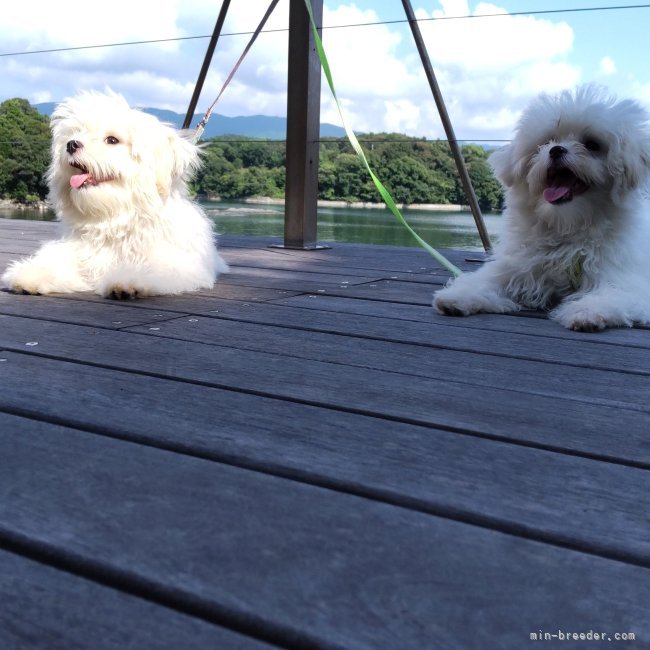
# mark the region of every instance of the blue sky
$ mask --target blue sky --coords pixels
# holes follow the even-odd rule
[[[423,19],[492,13],[500,16],[453,20],[423,20],[421,26],[458,138],[470,140],[499,140],[509,138],[520,111],[533,96],[542,91],[551,92],[592,81],[606,85],[619,96],[634,97],[650,108],[650,68],[644,55],[650,20],[650,8],[513,16],[510,12],[647,4],[636,0],[618,3],[604,0],[498,0],[482,2],[471,0],[411,0],[417,16]],[[59,100],[80,90],[110,86],[135,106],[153,106],[185,112],[207,43],[205,39],[55,53],[0,57],[0,100],[20,96],[35,102]],[[432,138],[445,137],[408,28],[404,24],[325,30],[324,41],[347,118],[355,131],[394,131]],[[91,11],[78,11],[80,4],[67,1],[31,0],[27,17],[22,3],[5,3],[0,28],[0,53],[210,34],[220,3],[213,0],[122,0],[94,4]],[[253,114],[284,115],[286,108],[286,32],[262,35],[216,109],[229,116]],[[325,25],[401,20],[404,16],[401,0],[325,0]],[[248,39],[244,36],[224,36],[220,41],[199,106],[202,110],[211,102]],[[268,0],[232,0],[224,33],[252,30],[268,5]],[[281,0],[268,25],[278,30],[287,26],[288,0]],[[324,85],[321,111],[324,121],[340,122],[328,90]]]

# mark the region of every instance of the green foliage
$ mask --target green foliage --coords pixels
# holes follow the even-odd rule
[[[285,148],[282,142],[251,139],[238,136],[222,136],[209,141],[203,148],[203,164],[194,181],[194,187],[198,193],[218,196],[225,199],[232,199],[255,196],[278,198],[284,197],[285,179]]]
[[[362,143],[371,166],[397,202],[407,204],[426,203],[449,204],[467,203],[448,144],[441,141],[417,141],[400,134],[364,134]],[[285,189],[286,167],[285,143],[278,141],[268,141],[237,136],[222,136],[207,142],[203,147],[203,164],[191,185],[197,193],[229,199],[257,196],[283,198]],[[42,116],[23,99],[11,99],[0,104],[0,197],[27,202],[45,198],[47,191],[45,175],[49,159],[50,137],[47,118]],[[352,202],[380,202],[380,197],[364,166],[352,150],[346,138],[326,138],[320,143],[319,198]],[[485,211],[500,210],[503,204],[503,192],[487,164],[488,152],[476,145],[466,145],[461,147],[480,206]]]
[[[47,191],[45,175],[49,159],[50,141],[49,122],[47,117],[42,116],[25,99],[9,99],[0,104],[0,197],[14,199],[23,202],[32,202],[45,198]]]
[[[372,134],[363,136],[363,143],[370,165],[397,202],[409,204],[422,203],[450,204],[467,203],[448,144],[440,141],[417,141],[400,134]],[[204,164],[195,181],[195,188],[200,193],[227,199],[255,196],[266,196],[280,198],[284,195],[286,162],[284,143],[224,136],[209,141],[204,150]],[[353,151],[346,138],[326,138],[321,142],[319,173],[319,198],[327,200],[342,200],[350,202],[380,202],[380,197],[364,166]],[[486,211],[502,209],[503,191],[487,164],[488,152],[476,145],[466,145],[462,150],[481,208]]]

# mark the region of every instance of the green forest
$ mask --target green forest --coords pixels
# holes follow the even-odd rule
[[[24,99],[9,99],[0,104],[0,198],[11,199],[24,203],[34,202],[44,198],[47,193],[45,174],[50,154],[50,142],[49,119],[41,115]]]
[[[398,134],[364,134],[360,138],[371,166],[398,203],[467,204],[448,144],[443,141],[425,141]],[[198,194],[212,198],[235,199],[255,196],[277,198],[284,197],[285,179],[285,142],[230,136],[221,136],[203,143],[203,166],[194,179],[192,189]],[[0,104],[0,197],[27,203],[44,199],[47,193],[45,173],[49,157],[50,136],[47,117],[42,116],[24,99],[11,99]],[[319,199],[353,202],[379,202],[380,198],[364,167],[345,138],[325,138],[320,142]],[[503,194],[487,163],[489,152],[477,145],[463,145],[462,150],[481,208],[485,211],[496,211],[502,208]]]

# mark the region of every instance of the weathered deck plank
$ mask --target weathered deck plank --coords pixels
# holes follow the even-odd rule
[[[165,650],[220,648],[231,650],[268,650],[275,647],[201,619],[129,594],[122,590],[57,569],[19,555],[0,550],[0,597],[2,604],[0,611],[0,647],[4,650],[69,650],[76,649],[111,650],[130,648]]]
[[[596,334],[569,331],[546,319],[543,314],[533,314],[501,315],[497,318],[493,315],[481,314],[475,315],[470,318],[451,318],[437,314],[428,306],[387,303],[379,301],[315,295],[311,294],[277,299],[272,303],[314,310],[332,312],[336,314],[349,314],[381,317],[401,321],[412,321],[418,323],[431,323],[437,326],[454,327],[470,330],[479,330],[467,332],[469,336],[478,336],[481,331],[494,331],[527,334],[571,341],[581,340],[596,343],[604,342],[636,347],[650,347],[648,329],[623,329],[605,330]],[[332,320],[339,317],[331,316]]]
[[[647,377],[613,374],[614,390],[588,385],[574,397],[567,393],[569,387],[580,380],[586,369],[570,367],[565,368],[567,380],[556,387],[551,376],[546,384],[542,373],[533,392],[498,387],[499,380],[506,381],[505,373],[495,378],[494,385],[472,385],[468,378],[461,381],[410,375],[402,373],[300,358],[283,354],[283,350],[267,352],[234,348],[216,344],[207,345],[134,333],[91,329],[79,326],[5,316],[1,318],[0,347],[20,354],[21,358],[7,365],[6,372],[11,374],[16,363],[18,373],[29,355],[35,365],[41,355],[177,379],[352,412],[373,414],[390,419],[444,428],[549,448],[606,457],[646,467],[650,466],[650,447],[647,443],[648,417],[644,388]],[[627,435],[613,447],[610,439],[624,428]],[[629,397],[625,385],[631,378],[634,382]]]
[[[596,549],[603,555],[629,555],[638,564],[650,565],[647,529],[638,516],[648,505],[648,473],[621,466],[451,433],[438,430],[277,400],[100,369],[46,361],[37,364],[5,354],[12,366],[8,376],[14,391],[12,398],[0,398],[0,408],[95,432],[274,473],[399,503],[434,513],[455,513],[456,517],[505,530],[525,531],[564,544]],[[618,514],[617,527],[590,505],[605,502]],[[282,431],[282,436],[271,436],[274,427]],[[605,496],[601,486],[610,485]],[[2,426],[14,427],[10,419]]]
[[[145,302],[117,305],[98,298],[85,300],[46,296],[35,297],[23,296],[18,299],[0,291],[0,313],[5,314],[117,329],[138,325],[154,325],[159,321],[171,321],[176,318],[193,318],[191,329],[183,328],[181,333],[190,335],[191,340],[204,340],[192,337],[197,330],[220,328],[219,333],[235,331],[242,323],[245,331],[250,331],[246,324],[276,326],[298,332],[312,332],[346,335],[378,341],[416,344],[422,347],[510,357],[605,370],[617,370],[628,373],[649,374],[650,368],[650,336],[635,331],[621,330],[601,333],[598,337],[573,333],[561,338],[555,325],[543,333],[528,329],[526,333],[517,332],[520,318],[510,318],[511,327],[481,329],[482,317],[464,320],[468,327],[462,327],[458,319],[430,317],[430,322],[397,320],[392,318],[340,312],[333,318],[327,311],[296,308],[275,302],[247,301],[200,296],[151,299]],[[161,331],[166,336],[175,337],[166,325]],[[198,317],[214,318],[214,324]],[[217,335],[210,342],[224,338]],[[423,350],[421,356],[428,354]]]
[[[646,604],[650,598],[650,366],[648,330],[618,330],[592,335],[567,332],[539,314],[448,319],[430,309],[431,293],[447,276],[419,249],[338,245],[330,251],[309,252],[268,249],[261,238],[221,237],[222,252],[233,268],[210,292],[114,304],[91,294],[43,297],[0,295],[0,549],[0,597],[15,593],[15,603],[0,615],[1,648],[72,648],[85,633],[116,628],[94,647],[116,647],[122,634],[141,647],[193,647],[258,648],[266,643],[293,648],[522,648],[532,632],[583,631],[634,632],[642,644],[650,638]],[[0,263],[31,250],[54,229],[54,224],[0,221]],[[476,268],[475,253],[451,251],[448,256],[465,268]],[[84,617],[90,599],[96,608]]]
[[[253,635],[282,639],[295,647],[351,647],[420,649],[435,641],[445,648],[487,647],[498,636],[502,642],[526,644],[528,632],[556,625],[578,629],[591,626],[594,618],[606,629],[636,629],[638,634],[650,634],[650,621],[642,619],[650,596],[649,571],[619,563],[296,482],[164,451],[69,431],[59,431],[56,438],[49,434],[14,437],[4,458],[15,470],[0,475],[0,489],[12,488],[0,506],[0,520],[13,522],[13,534],[30,540],[25,548],[40,546],[65,566],[88,565],[90,574],[105,572],[115,581],[160,593],[160,598],[220,623],[240,627],[247,625]],[[523,587],[529,610],[513,619],[519,613]],[[481,585],[471,593],[471,608],[466,605],[468,585]],[[626,591],[616,593],[610,585],[624,581]],[[575,598],[575,586],[580,584],[581,598]]]

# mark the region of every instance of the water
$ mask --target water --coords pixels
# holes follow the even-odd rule
[[[54,214],[50,211],[33,210],[29,209],[23,210],[19,210],[10,208],[0,207],[0,218],[17,219],[22,220],[51,221],[55,220]]]
[[[318,208],[318,240],[325,241],[394,245],[403,246],[419,246],[411,234],[400,224],[387,208]],[[266,205],[219,201],[200,203],[208,215],[214,221],[217,232],[221,234],[270,236],[283,237],[284,209],[282,205]],[[445,212],[404,209],[402,215],[424,240],[436,248],[483,249],[470,212]],[[33,220],[54,220],[54,214],[33,210],[24,211],[1,209],[0,217]],[[494,242],[499,231],[500,215],[486,214],[484,218],[489,234]]]
[[[387,208],[318,208],[318,241],[327,241],[405,246],[420,246],[413,237]],[[282,205],[259,205],[230,202],[204,202],[202,206],[215,223],[217,232],[224,234],[271,236],[283,237],[284,209]],[[407,221],[425,241],[437,248],[483,249],[471,212],[443,212],[405,209],[401,212]],[[498,235],[501,216],[497,214],[487,214],[483,217],[493,243]]]

